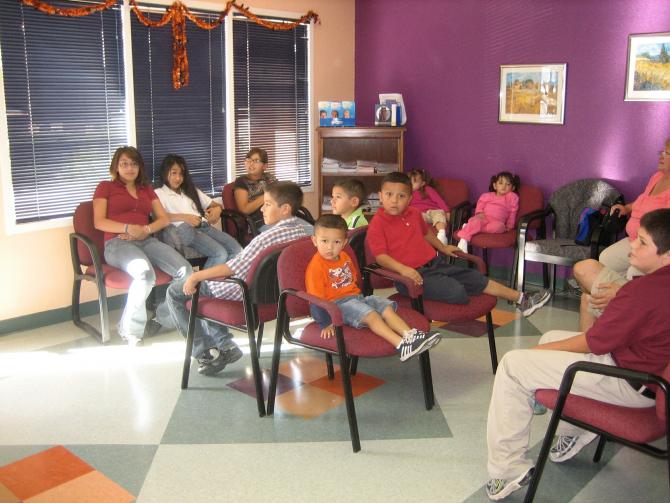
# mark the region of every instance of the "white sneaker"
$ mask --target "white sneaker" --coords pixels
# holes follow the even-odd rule
[[[461,238],[458,243],[457,246],[459,249],[465,253],[468,253],[468,242],[464,239]]]
[[[549,455],[550,460],[555,463],[561,463],[570,459],[577,455],[582,449],[584,447],[593,441],[598,435],[592,432],[586,432],[578,436],[558,436],[555,444],[551,449]]]

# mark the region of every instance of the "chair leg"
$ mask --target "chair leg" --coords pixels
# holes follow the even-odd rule
[[[342,378],[342,384],[345,397],[345,402],[353,451],[357,452],[361,450],[354,402],[349,371],[350,366],[349,359],[346,353],[341,327],[337,327],[338,349],[340,364],[340,370]]]
[[[549,278],[549,264],[545,263],[544,262],[542,266],[543,268],[543,286],[545,289],[550,287]]]
[[[497,370],[498,362],[496,345],[495,340],[494,329],[492,319],[492,313],[489,311],[486,315],[486,319],[488,339],[489,345],[491,362],[492,366],[493,374],[495,374]]]
[[[247,328],[252,366],[252,371],[256,394],[257,405],[259,416],[262,417],[266,415],[262,381],[262,375],[259,362],[259,348],[256,344],[256,337],[253,328],[253,326],[248,324]]]
[[[199,297],[197,289],[196,292],[192,297],[191,309],[189,314],[189,318],[184,359],[182,375],[181,389],[187,389],[188,387],[191,359],[191,358],[193,348],[195,331],[195,326],[198,309],[198,299]]]
[[[594,463],[598,463],[600,460],[602,456],[603,451],[607,441],[606,437],[604,435],[600,435],[596,450],[594,454],[593,461]]]
[[[518,249],[515,249],[514,259],[513,263],[513,267],[511,273],[511,277],[509,286],[513,289],[516,288],[517,276],[518,265],[519,263],[519,258]]]
[[[108,308],[108,301],[104,284],[100,281],[95,283],[98,285],[98,292],[99,308],[101,320],[101,340],[103,344],[109,341],[111,337],[110,334],[110,328]]]
[[[420,368],[421,370],[422,384],[424,395],[424,399],[426,410],[431,410],[435,403],[431,369],[429,355],[429,351],[425,351],[419,355]]]
[[[334,379],[334,369],[332,355],[327,353],[326,352],[325,359],[326,357],[327,373],[329,381]]]
[[[103,312],[102,304],[99,296],[101,319],[101,332],[89,323],[82,321],[80,313],[80,295],[82,278],[75,277],[73,284],[72,296],[71,313],[73,323],[78,327],[102,343],[109,339],[109,330],[104,332],[105,326],[102,316]],[[107,334],[107,338],[103,337],[103,332]]]
[[[486,268],[488,274],[489,272],[489,263],[488,252],[488,248],[482,248],[482,257],[484,261]]]
[[[282,335],[283,315],[280,315],[276,321],[275,339],[274,341],[270,380],[266,410],[266,415],[272,415],[274,410],[274,406],[278,376],[278,372],[283,334]]]
[[[540,479],[548,457],[551,447],[560,419],[562,408],[559,410],[554,410],[543,441],[534,472],[532,476],[524,499],[524,503],[532,503],[539,484]]]
[[[520,291],[524,291],[525,285],[525,259],[519,255],[517,267],[516,282],[516,290]]]
[[[257,353],[257,354],[260,359],[261,354],[261,350],[262,342],[263,337],[264,323],[260,322],[259,325],[258,332],[256,337]]]
[[[356,375],[358,362],[359,360],[358,356],[351,356],[350,359],[350,375],[352,376]]]

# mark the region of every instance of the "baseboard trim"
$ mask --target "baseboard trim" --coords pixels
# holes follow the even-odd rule
[[[0,321],[0,335],[5,335],[10,333],[33,329],[67,321],[71,321],[72,317],[70,306],[66,307],[32,314]],[[80,304],[80,313],[82,317],[99,314],[98,301],[91,301]],[[108,298],[108,309],[111,310],[121,308],[125,305],[126,297],[125,293]]]

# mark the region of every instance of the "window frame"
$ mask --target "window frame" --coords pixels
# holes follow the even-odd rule
[[[2,55],[0,46],[0,180],[5,231],[6,235],[14,235],[60,228],[72,227],[72,217],[64,217],[32,222],[16,223],[16,218],[11,170],[11,164],[6,104],[4,86],[4,73],[2,67]],[[233,29],[232,11],[224,20],[226,56],[226,100],[227,120],[226,124],[227,162],[227,179],[232,181],[238,176],[235,164],[235,126],[234,107]],[[134,83],[133,72],[128,70],[133,68],[132,49],[132,38],[130,16],[134,15],[127,0],[123,0],[121,7],[124,65],[124,82],[126,89],[126,125],[130,145],[137,145],[135,117]],[[315,148],[312,111],[314,100],[313,59],[313,23],[307,23],[308,41],[307,47],[308,55],[308,134],[310,161],[310,185],[302,187],[304,192],[314,192],[316,184],[314,177],[314,162]],[[272,9],[255,9],[250,9],[256,15],[289,19],[299,19],[302,13]],[[222,4],[199,0],[195,0],[188,6],[198,10],[221,11]],[[173,0],[147,0],[152,4],[159,6],[170,6]]]

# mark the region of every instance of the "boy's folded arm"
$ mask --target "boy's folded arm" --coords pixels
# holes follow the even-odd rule
[[[382,267],[366,267],[365,269],[371,274],[375,274],[399,283],[402,283],[408,291],[409,297],[415,298],[423,294],[423,289],[421,285],[417,285],[414,280],[398,273]]]
[[[343,326],[343,321],[340,309],[335,303],[325,300],[303,291],[297,291],[285,290],[288,294],[294,295],[308,302],[325,310],[329,315],[334,326]]]

